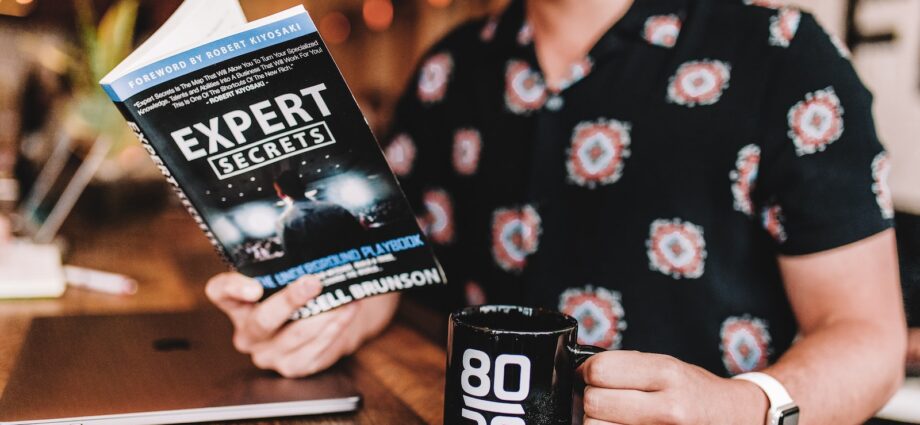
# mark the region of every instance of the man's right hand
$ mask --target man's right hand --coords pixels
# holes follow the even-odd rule
[[[380,331],[393,315],[398,299],[394,296],[383,296],[357,301],[313,317],[288,323],[292,313],[320,294],[323,285],[316,277],[305,276],[260,303],[263,292],[262,286],[256,281],[238,273],[223,273],[212,278],[208,283],[206,289],[207,296],[214,304],[228,315],[235,328],[233,343],[236,349],[251,356],[254,364],[260,368],[274,370],[286,377],[301,377],[317,373],[331,366],[342,357],[353,353],[365,339]],[[373,317],[356,318],[360,315]]]

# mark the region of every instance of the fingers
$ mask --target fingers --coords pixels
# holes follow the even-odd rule
[[[0,246],[4,245],[12,241],[12,227],[8,218],[0,213]]]
[[[228,273],[219,274],[209,280],[205,290],[207,297],[213,302],[219,306],[226,301],[232,301],[252,303],[258,301],[262,295],[262,286],[254,280],[238,273]]]
[[[586,417],[585,417],[583,421],[583,425],[626,425],[624,424],[616,423],[604,421],[592,418]]]
[[[699,401],[722,394],[724,388],[712,385],[720,379],[697,367],[689,365],[669,356],[631,351],[609,351],[595,355],[585,362],[582,374],[587,385],[584,395],[585,417],[613,423],[632,424],[692,424],[704,422],[706,409],[701,410]]]
[[[311,299],[318,295],[322,289],[322,285],[318,278],[311,276],[305,276],[270,297],[253,308],[251,312],[242,325],[234,341],[238,347],[247,352],[256,343],[270,338],[277,332],[279,328],[287,322],[294,311],[303,306]]]
[[[275,364],[276,360],[287,355],[303,346],[313,343],[324,329],[334,326],[341,328],[347,327],[353,319],[357,310],[356,305],[350,304],[340,308],[312,317],[291,323],[284,327],[272,339],[255,344],[252,349],[254,363],[270,365]]]
[[[634,390],[611,389],[588,386],[584,392],[584,407],[585,417],[597,421],[602,421],[596,423],[622,423],[627,424],[666,423],[659,417],[660,407],[652,404],[656,402],[656,396],[651,393]],[[586,421],[585,424],[591,423]]]
[[[332,323],[320,331],[311,342],[292,351],[277,361],[273,368],[285,377],[301,377],[310,375],[326,369],[332,365],[342,357],[351,353],[353,348],[354,335],[343,335],[342,333],[350,322],[343,319]]]
[[[611,389],[627,389],[643,391],[655,391],[668,388],[670,383],[678,381],[682,372],[681,363],[673,357],[657,354],[618,350],[605,352],[594,355],[585,362],[582,368],[583,379],[587,385]]]
[[[240,325],[249,312],[255,302],[261,298],[263,289],[261,285],[252,279],[237,273],[222,273],[210,279],[205,288],[206,295],[216,306],[230,317],[236,327]]]
[[[920,328],[911,328],[909,331],[908,342],[908,346],[907,363],[912,366],[920,366]]]
[[[235,325],[234,344],[239,351],[252,354],[253,363],[264,369],[273,369],[287,377],[305,376],[328,368],[343,356],[351,353],[360,342],[361,337],[347,331],[359,311],[357,303],[344,306],[330,312],[286,325],[293,312],[321,293],[323,285],[317,278],[310,276],[303,277],[259,304],[264,290],[258,282],[237,273],[223,273],[211,279],[206,286],[207,297],[231,318]]]

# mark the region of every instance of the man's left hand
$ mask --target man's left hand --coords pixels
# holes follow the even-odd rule
[[[0,248],[12,241],[12,226],[8,217],[0,214]]]
[[[591,356],[581,368],[586,387],[584,394],[585,425],[605,425],[610,424],[635,425],[654,424],[695,425],[737,424],[764,424],[768,405],[766,397],[760,388],[750,382],[721,378],[701,368],[681,361],[669,356],[631,351],[608,351]]]

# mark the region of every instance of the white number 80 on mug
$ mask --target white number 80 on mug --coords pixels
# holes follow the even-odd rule
[[[496,357],[494,363],[487,353],[474,349],[465,349],[462,359],[461,385],[463,392],[463,399],[465,407],[461,409],[461,416],[475,421],[479,425],[527,425],[522,417],[525,413],[522,403],[515,403],[526,399],[530,390],[530,379],[531,361],[524,355],[502,354]],[[509,386],[505,376],[513,375],[508,372],[509,368],[518,368],[518,382]],[[488,423],[482,412],[498,414]],[[485,400],[490,394],[502,402]]]

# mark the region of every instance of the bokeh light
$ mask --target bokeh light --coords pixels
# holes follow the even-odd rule
[[[330,12],[322,18],[320,22],[319,29],[324,41],[330,44],[340,44],[344,42],[349,38],[351,30],[351,26],[350,22],[346,16],[340,12]]]
[[[375,31],[383,31],[389,28],[392,23],[394,14],[393,3],[389,0],[365,0],[362,10],[364,21],[368,28]]]

